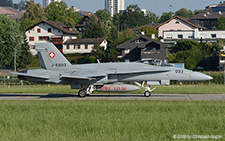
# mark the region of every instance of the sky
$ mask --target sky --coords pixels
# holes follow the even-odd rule
[[[170,11],[174,12],[182,8],[184,8],[189,9],[193,11],[196,9],[203,9],[207,6],[213,4],[218,4],[223,0],[125,0],[125,8],[129,5],[134,4],[138,4],[138,5],[141,9],[145,9],[148,11],[150,11],[156,13],[157,15],[161,15],[163,11],[164,12],[170,12]],[[67,3],[68,6],[74,6],[79,9],[83,11],[85,11],[96,12],[97,10],[104,9],[105,0],[62,0]],[[43,4],[42,0],[34,0],[36,4],[37,3],[40,3],[41,5]],[[15,4],[16,3],[17,3],[21,0],[13,0]]]

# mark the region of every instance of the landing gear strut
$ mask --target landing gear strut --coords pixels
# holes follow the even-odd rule
[[[134,82],[135,84],[143,88],[145,88],[144,95],[146,97],[147,97],[151,96],[151,92],[155,90],[156,88],[156,87],[152,89],[151,90],[150,85],[146,87],[144,85],[145,82],[144,82],[141,84],[137,82]]]

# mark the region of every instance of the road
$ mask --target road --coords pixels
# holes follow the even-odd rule
[[[215,101],[225,101],[225,94],[152,94],[152,96],[150,97],[145,97],[141,94],[93,94],[84,98],[81,98],[76,95],[70,94],[0,94],[0,100],[169,100],[179,100],[198,101],[212,100]]]

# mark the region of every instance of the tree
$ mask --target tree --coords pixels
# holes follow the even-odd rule
[[[126,30],[119,33],[120,44],[121,43],[131,39],[135,37],[136,35],[133,30],[129,29]]]
[[[23,60],[25,56],[26,57],[30,57],[29,53],[23,54],[22,53],[26,52],[28,49],[27,45],[25,48],[26,43],[24,33],[20,31],[20,27],[18,23],[14,20],[9,17],[4,15],[0,15],[0,45],[1,43],[0,50],[0,68],[9,67],[13,67],[14,65],[14,58],[15,48],[16,46],[16,51],[17,65],[23,63],[24,63],[25,66],[28,62],[29,63],[30,58],[27,58],[28,61]]]
[[[105,24],[103,25],[110,26],[111,26],[112,20],[110,13],[108,10],[104,9],[105,10],[100,10],[96,11],[95,15],[96,15],[101,22]]]
[[[66,24],[66,25],[69,24],[68,26],[75,27],[76,23],[78,23],[78,22],[81,18],[81,16],[71,8],[68,8],[67,4],[63,1],[59,2],[54,2],[49,4],[45,9],[45,11],[47,15],[49,21],[56,21]]]
[[[21,25],[22,29],[23,30],[25,31],[26,29],[43,20],[47,20],[46,14],[45,13],[43,9],[42,9],[40,4],[38,4],[40,3],[36,4],[35,5],[33,1],[29,1],[28,3],[27,1],[26,8],[25,6],[26,11],[23,15],[20,21],[21,21]]]
[[[152,38],[152,34],[157,35],[158,33],[158,31],[156,29],[149,25],[145,25],[147,26],[141,26],[139,29],[139,33],[144,32],[146,36],[149,36],[147,37]]]
[[[13,1],[11,0],[1,0],[0,2],[0,6],[9,7],[13,7]]]
[[[225,17],[221,16],[222,17],[218,18],[217,25],[216,29],[219,30],[225,30]]]
[[[173,12],[167,12],[169,13],[163,12],[162,15],[159,20],[159,23],[163,23],[172,18],[173,16]]]
[[[20,11],[25,10],[25,8],[27,1],[25,0],[20,0],[20,2],[18,3],[14,3],[14,6],[13,7],[18,10]]]
[[[170,54],[169,57],[170,62],[177,63],[185,63],[185,67],[189,69],[194,69],[199,66],[204,67],[205,70],[216,70],[216,68],[218,64],[218,53],[222,46],[225,45],[225,41],[219,40],[214,44],[210,43],[211,42],[202,43],[194,42],[196,41],[186,40],[185,41],[179,40],[181,41],[177,41],[176,49],[175,53]]]
[[[150,25],[150,23],[157,23],[158,21],[158,17],[155,13],[148,11],[147,11],[145,15],[148,19]]]
[[[107,37],[105,28],[103,26],[101,22],[102,21],[99,21],[95,15],[92,15],[89,20],[88,18],[86,24],[84,27],[84,33],[83,38],[100,38]]]
[[[189,18],[193,16],[194,15],[192,11],[190,10],[184,9],[186,8],[181,8],[181,9],[175,12],[175,16],[185,17]]]
[[[126,28],[131,28],[143,25],[145,25],[151,22],[155,21],[155,17],[153,17],[157,15],[152,14],[152,16],[149,12],[149,15],[145,15],[138,6],[139,5],[129,5],[126,10],[125,12],[117,14],[114,15],[113,20],[114,25],[118,26],[118,30],[121,31],[128,29]]]

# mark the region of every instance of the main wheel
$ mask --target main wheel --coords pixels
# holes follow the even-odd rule
[[[144,94],[145,97],[147,97],[151,96],[151,92],[149,91],[145,91]]]
[[[85,97],[86,95],[86,91],[85,90],[81,90],[78,92],[78,96],[81,97]]]

